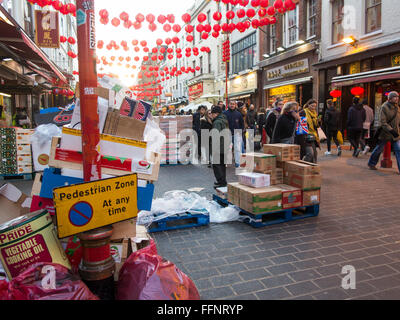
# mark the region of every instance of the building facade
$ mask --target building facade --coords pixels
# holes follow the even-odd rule
[[[335,0],[322,2],[322,18],[324,25],[321,40],[321,61],[314,66],[319,70],[320,83],[319,88],[321,100],[331,99],[330,92],[334,89],[340,90],[342,95],[337,103],[342,113],[342,125],[345,130],[348,110],[352,104],[353,96],[351,92],[354,87],[360,87],[365,92],[359,96],[363,99],[367,99],[368,103],[375,111],[376,116],[389,91],[393,90],[400,91],[400,23],[398,18],[400,14],[400,9],[396,0]]]
[[[290,101],[298,101],[302,106],[311,98],[319,99],[318,90],[318,72],[313,68],[313,64],[317,63],[320,57],[321,21],[321,0],[305,0],[303,1],[297,1],[296,9],[285,13],[279,16],[276,24],[267,26],[262,28],[263,36],[261,36],[260,51],[260,61],[259,66],[262,71],[260,85],[261,104],[265,107],[270,107],[275,102],[277,98],[282,98],[285,102]]]

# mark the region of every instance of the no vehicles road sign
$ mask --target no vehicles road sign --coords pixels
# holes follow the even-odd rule
[[[58,188],[53,190],[53,198],[57,216],[58,234],[59,238],[63,238],[129,219],[136,217],[138,213],[137,204],[137,175],[133,174],[120,177]]]

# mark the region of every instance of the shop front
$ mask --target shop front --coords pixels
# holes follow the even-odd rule
[[[343,63],[338,64],[338,61],[332,61],[321,70],[320,69],[321,79],[327,82],[321,82],[320,87],[321,92],[323,92],[326,99],[332,98],[330,94],[332,90],[336,90],[340,92],[340,97],[337,98],[337,107],[341,110],[342,118],[342,129],[346,130],[347,115],[353,99],[355,95],[359,96],[362,100],[367,100],[368,104],[375,111],[375,128],[377,125],[379,111],[382,105],[387,99],[388,94],[392,91],[400,92],[400,50],[397,44],[397,46],[383,48],[379,50],[380,55],[373,52],[364,52],[360,54],[356,54],[340,61]]]
[[[271,107],[278,98],[283,99],[285,103],[291,101],[297,101],[300,105],[304,105],[309,99],[316,97],[314,82],[318,75],[312,70],[311,65],[315,58],[311,51],[310,53],[302,56],[293,57],[283,64],[281,63],[277,65],[276,64],[265,67],[263,71],[263,85],[265,106]]]
[[[258,108],[258,92],[257,88],[258,80],[258,76],[257,71],[256,71],[240,76],[236,77],[228,81],[228,95],[229,99],[232,99],[243,103],[249,107],[252,103]]]

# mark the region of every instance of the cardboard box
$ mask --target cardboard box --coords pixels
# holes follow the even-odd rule
[[[311,206],[319,204],[321,201],[321,193],[320,189],[316,189],[316,190],[303,191],[303,206]]]
[[[11,184],[4,184],[0,189],[0,209],[1,207],[0,215],[0,225],[1,225],[22,215],[26,214],[30,212],[31,203],[32,199],[30,198],[13,185]]]
[[[316,164],[303,161],[289,161],[284,163],[284,171],[287,172],[291,172],[300,175],[319,175],[321,174],[321,170],[320,166]]]
[[[299,145],[277,144],[267,144],[269,145],[264,145],[263,149],[265,154],[271,154],[276,156],[277,161],[285,162],[286,161],[300,160],[300,147]]]
[[[240,184],[255,188],[262,188],[270,186],[270,175],[258,173],[248,172],[244,173],[238,174],[238,176]]]
[[[31,155],[32,153],[31,149],[31,145],[29,144],[21,144],[17,145],[17,154],[18,156],[23,155]]]
[[[31,165],[18,165],[17,168],[17,174],[29,174],[33,173],[33,166]]]
[[[253,171],[259,173],[267,173],[267,172],[276,168],[276,156],[274,155],[265,154],[261,153],[250,153],[246,154],[242,154],[241,156],[240,165],[241,168],[247,168],[247,170]]]
[[[128,138],[141,141],[143,140],[144,132],[146,126],[146,122],[142,121],[129,117],[120,115],[118,110],[108,111],[107,117],[104,128],[103,133],[120,137]]]
[[[20,155],[18,156],[17,157],[17,162],[19,166],[32,166],[32,156],[30,155]]]
[[[30,144],[31,142],[31,135],[33,134],[23,133],[18,133],[17,131],[16,140],[17,145],[22,144]]]
[[[99,125],[99,129],[101,134],[103,131],[109,107],[109,104],[107,100],[99,96],[98,103]],[[77,100],[72,116],[71,123],[67,126],[70,128],[81,130],[81,119],[80,104],[80,100]]]
[[[98,96],[99,97],[104,99],[108,101],[108,105],[109,107],[113,107],[114,106],[115,96],[115,92],[106,88],[101,87],[97,87],[96,89],[95,87],[95,92]],[[80,86],[79,81],[76,85],[76,88],[75,93],[77,98],[80,98]]]
[[[291,186],[282,184],[275,186],[278,188],[282,190],[282,205],[283,209],[290,209],[295,208],[302,207],[303,199],[303,197],[302,190],[298,188]]]
[[[263,188],[259,189],[255,189],[250,187],[242,187],[239,197],[240,197],[240,208],[250,213],[255,214],[259,214],[271,212],[278,211],[282,210],[282,190],[278,188],[272,187]]]
[[[228,197],[228,187],[224,187],[222,188],[217,188],[216,191],[217,196],[221,198],[222,199],[226,200]]]
[[[285,184],[293,186],[307,191],[309,190],[320,189],[322,184],[322,176],[320,175],[308,175],[304,176],[296,174],[290,172],[286,172],[288,173],[285,173],[284,182]]]
[[[113,224],[113,233],[111,239],[113,241],[119,241],[123,239],[136,237],[136,218],[132,219]]]
[[[273,170],[267,172],[267,174],[270,174],[271,178],[271,186],[277,185],[279,184],[283,184],[283,180],[284,176],[283,173],[283,169],[277,168]]]
[[[236,182],[238,183],[229,183],[227,187],[228,197],[228,202],[229,202],[237,206],[240,206],[239,197],[240,183]]]
[[[115,261],[115,265],[114,280],[118,282],[119,274],[120,270],[127,259],[132,252],[131,244],[129,239],[124,239],[121,241],[113,241],[110,243],[110,247],[111,255]]]

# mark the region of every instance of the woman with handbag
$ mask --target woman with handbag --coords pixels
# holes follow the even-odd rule
[[[316,164],[318,159],[318,153],[317,148],[321,149],[320,144],[319,133],[318,135],[319,122],[317,108],[318,103],[315,99],[310,99],[304,107],[305,115],[306,113],[307,122],[309,133],[306,139],[307,147],[306,157],[305,161],[311,162]]]
[[[273,144],[295,144],[295,137],[297,121],[300,119],[297,112],[298,106],[298,102],[287,102],[283,108],[281,115],[277,121],[273,134],[272,141]]]

